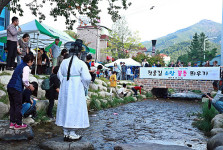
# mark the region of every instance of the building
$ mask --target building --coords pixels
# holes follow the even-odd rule
[[[100,34],[102,33],[102,28],[94,26],[79,26],[77,29],[77,36],[78,38],[83,40],[88,46],[96,50],[96,54],[95,55],[91,55],[99,62],[103,62],[107,60],[106,59],[107,56],[104,52],[103,54],[103,50],[107,48],[108,44],[108,42],[109,36],[104,34]]]
[[[166,66],[167,65],[169,64],[171,59],[169,55],[168,57],[166,54],[161,53],[160,56],[163,57],[163,60]]]
[[[9,24],[10,16],[10,11],[6,8],[4,8],[1,13],[0,16],[0,31],[5,30]],[[3,51],[4,53],[4,43],[1,43],[0,41],[0,55]]]

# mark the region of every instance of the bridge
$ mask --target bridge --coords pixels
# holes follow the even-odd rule
[[[169,68],[165,67],[161,68],[155,67],[157,68],[147,67],[141,67],[140,70],[140,75],[139,79],[134,79],[135,83],[139,85],[143,85],[145,90],[150,91],[154,88],[163,88],[167,89],[169,88],[187,90],[199,90],[203,93],[207,93],[213,91],[213,85],[212,85],[214,80],[220,80],[220,67],[189,67],[173,68]]]

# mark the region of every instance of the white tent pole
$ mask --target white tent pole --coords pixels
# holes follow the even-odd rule
[[[38,51],[38,47],[39,37],[39,33],[37,33],[37,41],[36,54],[36,61],[35,74],[36,76],[37,70],[37,63]]]

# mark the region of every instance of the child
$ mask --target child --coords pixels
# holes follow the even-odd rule
[[[31,98],[31,95],[37,96],[38,86],[37,82],[33,82],[29,84],[33,85],[34,89],[30,90],[31,89],[25,89],[23,92],[22,106],[22,110],[21,112],[23,117],[25,117],[25,118],[29,116],[30,115],[32,115],[32,118],[35,118],[36,116],[36,101]]]
[[[58,70],[59,70],[59,66],[56,66],[55,68],[54,66],[53,73],[50,77],[50,88],[47,92],[46,90],[46,96],[49,100],[48,111],[47,109],[47,114],[49,118],[53,119],[53,115],[52,112],[54,105],[55,98],[56,99],[58,99],[58,95],[60,86],[60,81],[57,76]]]
[[[132,88],[133,93],[134,91],[134,96],[137,96],[137,90],[139,90],[141,95],[141,90],[143,88],[142,84],[141,86],[136,86]]]
[[[124,97],[128,95],[128,92],[126,88],[128,86],[125,84],[123,84],[123,87],[118,90],[118,93],[120,97]]]
[[[110,95],[112,95],[112,94],[113,89],[117,94],[117,92],[116,88],[117,84],[116,72],[114,70],[112,74],[112,76],[111,74],[109,81],[110,79],[110,88],[111,86],[110,91]],[[118,94],[117,95],[118,97]]]
[[[23,129],[27,128],[27,125],[26,124],[22,124],[22,112],[21,114],[22,106],[22,94],[24,87],[31,90],[32,91],[34,91],[34,88],[32,84],[29,84],[29,77],[30,69],[29,67],[33,65],[34,57],[31,55],[26,55],[24,58],[23,63],[16,67],[15,71],[13,73],[12,77],[9,82],[7,86],[7,91],[9,96],[10,106],[10,124],[9,128],[14,129]]]

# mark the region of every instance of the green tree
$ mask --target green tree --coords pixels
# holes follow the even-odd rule
[[[74,24],[78,19],[77,18],[78,14],[88,16],[91,20],[92,24],[98,23],[98,19],[100,19],[99,14],[101,10],[98,6],[98,4],[102,1],[100,0],[31,0],[26,3],[26,7],[27,7],[31,10],[33,15],[38,16],[40,21],[45,19],[46,17],[42,10],[44,9],[48,9],[50,10],[49,14],[57,20],[58,15],[59,16],[63,16],[66,20],[66,24],[68,25],[68,29],[72,29]],[[126,10],[131,4],[132,3],[127,1],[129,0],[107,0],[109,4],[109,6],[107,6],[108,12],[111,16],[112,20],[115,21],[118,19],[120,19],[119,10],[124,9]],[[24,11],[19,0],[0,0],[0,14],[3,9],[6,5],[13,13],[19,12],[19,16],[23,16]],[[47,8],[48,7],[47,3],[51,5],[51,9]]]
[[[199,36],[196,32],[194,36],[193,37],[193,38],[191,42],[191,45],[189,46],[190,52],[189,50],[188,55],[190,59],[191,62],[191,59],[194,63],[195,62],[201,59],[202,52],[200,47]]]
[[[109,40],[109,46],[107,49],[103,50],[102,51],[102,52],[107,54],[110,55],[116,59],[123,58],[128,58],[130,52],[131,54],[132,50],[136,50],[142,47],[143,46],[140,42],[141,39],[140,38],[138,34],[138,32],[131,32],[129,29],[128,24],[125,18],[126,17],[123,17],[113,24],[112,29],[109,34],[110,39]]]

